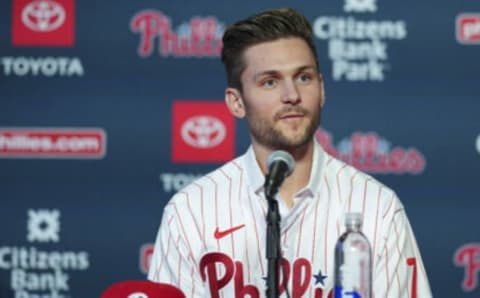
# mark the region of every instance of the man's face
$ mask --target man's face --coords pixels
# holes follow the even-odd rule
[[[288,149],[303,145],[311,141],[314,133],[320,122],[320,110],[323,105],[324,100],[323,83],[317,69],[314,56],[305,41],[299,38],[288,38],[259,44],[246,49],[243,56],[246,66],[241,78],[243,89],[241,94],[249,127],[254,142],[272,149]]]

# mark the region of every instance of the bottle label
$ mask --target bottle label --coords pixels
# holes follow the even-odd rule
[[[370,298],[370,256],[368,243],[360,239],[350,239],[353,241],[348,241],[349,247],[344,255],[343,263],[339,265],[338,271],[340,284],[338,285],[341,291],[337,291],[339,296],[337,297],[355,297]]]
[[[345,290],[340,286],[335,286],[335,293],[334,298],[348,298],[346,297],[353,298],[362,298],[362,297],[359,293],[355,291],[351,291]]]

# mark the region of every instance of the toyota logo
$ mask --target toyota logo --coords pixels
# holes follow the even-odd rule
[[[194,147],[204,149],[214,147],[221,143],[225,139],[226,133],[226,129],[224,124],[218,119],[214,117],[208,116],[196,116],[188,119],[184,123],[181,128],[181,135],[184,141],[188,144]]]
[[[22,12],[22,21],[26,26],[32,30],[36,31],[45,32],[52,31],[60,27],[64,22],[66,17],[66,13],[63,7],[59,4],[51,0],[37,0],[25,6]]]

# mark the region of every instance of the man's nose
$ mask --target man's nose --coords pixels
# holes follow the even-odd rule
[[[285,103],[294,104],[298,104],[301,100],[300,93],[298,87],[293,80],[285,80],[284,83],[283,93],[282,98],[282,102]]]

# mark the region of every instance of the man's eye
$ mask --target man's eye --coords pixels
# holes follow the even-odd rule
[[[277,81],[273,79],[268,79],[262,82],[262,86],[266,87],[267,88],[272,88],[276,86],[277,85]]]
[[[299,82],[306,83],[310,82],[312,79],[311,75],[307,74],[300,74],[297,79],[298,79]]]

